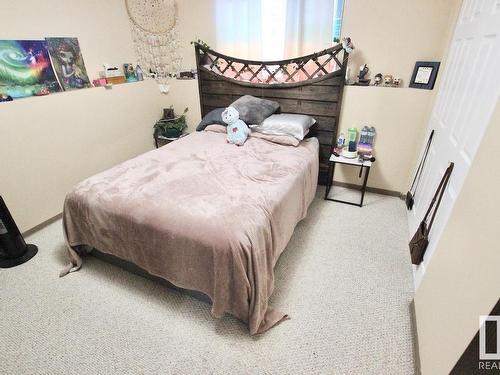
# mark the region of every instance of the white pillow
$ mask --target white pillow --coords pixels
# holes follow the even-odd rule
[[[278,135],[289,135],[294,137],[299,140],[303,140],[309,129],[317,121],[310,116],[298,114],[292,114],[284,113],[282,114],[274,114],[265,119],[261,124],[257,125],[251,126],[252,130],[265,134]]]

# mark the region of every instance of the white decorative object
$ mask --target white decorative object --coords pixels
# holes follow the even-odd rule
[[[139,64],[145,72],[145,76],[149,76],[153,78],[161,85],[165,85],[169,78],[180,69],[182,58],[180,54],[180,39],[177,24],[177,12],[175,0],[125,0],[127,10],[131,24],[132,35]]]
[[[162,94],[168,94],[169,90],[170,90],[170,86],[166,84],[159,84],[159,89]]]
[[[123,75],[123,72],[121,71],[116,67],[111,66],[107,64],[103,64],[104,71],[104,75],[103,78],[117,77]]]

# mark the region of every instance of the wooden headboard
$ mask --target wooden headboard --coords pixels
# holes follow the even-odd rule
[[[280,106],[279,112],[311,115],[317,122],[311,130],[309,135],[318,137],[320,145],[320,167],[319,182],[323,184],[326,180],[328,166],[327,162],[336,138],[348,55],[340,44],[314,54],[292,59],[276,61],[259,61],[245,60],[224,55],[210,49],[206,46],[195,43],[200,102],[202,117],[215,108],[226,107],[243,95],[250,95],[279,102]]]

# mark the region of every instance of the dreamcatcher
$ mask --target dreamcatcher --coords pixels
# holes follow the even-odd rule
[[[182,58],[179,52],[180,48],[180,42],[179,33],[177,27],[177,13],[175,0],[125,0],[127,11],[131,22],[131,26],[134,44],[139,64],[148,75],[156,80],[161,87],[165,85],[171,76],[180,70]]]

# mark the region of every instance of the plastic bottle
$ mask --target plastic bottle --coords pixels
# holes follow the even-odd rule
[[[340,133],[339,137],[337,139],[335,146],[333,147],[333,151],[339,154],[341,154],[343,150],[345,142],[345,137],[344,133]]]
[[[369,129],[366,125],[362,128],[360,138],[360,143],[364,144],[368,143],[368,139]]]
[[[338,149],[342,149],[344,147],[345,141],[345,136],[343,132],[341,132],[337,140],[337,147]]]
[[[355,142],[357,137],[357,129],[352,127],[348,129],[348,141],[351,142]]]
[[[357,137],[357,129],[355,128],[349,128],[348,131],[348,151],[353,152],[355,152],[357,149],[356,141]]]
[[[374,140],[374,139],[376,132],[375,128],[373,126],[369,128],[368,133],[368,138],[367,143],[373,146]]]

